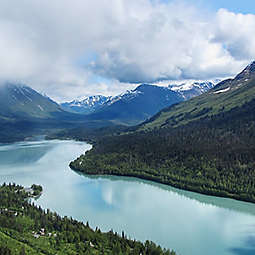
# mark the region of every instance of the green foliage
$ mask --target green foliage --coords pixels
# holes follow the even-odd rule
[[[43,189],[41,185],[37,185],[33,184],[31,187],[31,188],[33,191],[33,195],[36,196],[40,195],[41,194]]]
[[[164,250],[157,246],[151,242],[146,242],[146,244],[126,238],[124,234],[121,236],[111,231],[107,233],[103,233],[98,229],[92,230],[87,223],[86,225],[71,218],[63,217],[49,211],[36,206],[28,202],[29,195],[22,186],[11,184],[3,184],[0,188],[0,254],[6,255],[43,254],[74,254],[85,254],[96,255],[103,254],[107,255],[114,254],[122,255],[131,254],[137,255],[144,254],[159,254],[161,255],[170,254],[168,250]],[[35,190],[42,190],[41,186],[37,185],[30,186]],[[154,252],[156,246],[158,253]]]

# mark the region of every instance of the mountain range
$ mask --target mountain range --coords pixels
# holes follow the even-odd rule
[[[159,111],[166,107],[202,93],[212,87],[214,83],[197,83],[184,86],[185,84],[166,87],[161,87],[148,84],[139,85],[136,89],[126,92],[114,97],[96,96],[91,96],[82,100],[74,100],[68,103],[64,103],[60,105],[48,97],[42,95],[33,89],[25,85],[6,82],[0,86],[0,122],[1,126],[0,135],[0,142],[24,139],[31,134],[49,132],[47,131],[62,128],[85,126],[89,128],[117,125],[127,125],[138,124],[154,115]]]
[[[2,142],[19,140],[31,135],[39,133],[47,133],[61,128],[72,128],[81,126],[89,128],[96,128],[105,126],[120,125],[131,125],[138,124],[154,115],[159,111],[166,107],[199,95],[215,85],[210,82],[196,83],[190,84],[170,85],[167,87],[162,87],[154,85],[146,84],[139,85],[136,89],[128,91],[117,96],[111,96],[107,97],[99,95],[88,97],[82,100],[74,100],[66,103],[58,104],[48,97],[42,95],[33,89],[23,84],[16,84],[7,82],[0,85],[0,122],[1,126],[0,135],[0,141]]]
[[[193,83],[183,83],[179,85],[174,84],[167,87],[162,87],[149,84],[142,84],[133,90],[130,90],[117,96],[111,97],[100,96],[100,95],[88,97],[82,100],[74,100],[70,102],[66,102],[61,104],[63,110],[89,115],[87,118],[90,120],[109,120],[116,124],[122,124],[131,125],[137,124],[149,118],[165,107],[172,105],[199,95],[211,89],[214,85],[212,82],[195,82]]]

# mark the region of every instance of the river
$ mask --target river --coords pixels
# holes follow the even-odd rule
[[[212,197],[186,191],[179,190],[168,186],[132,178],[106,176],[102,177],[89,177],[72,171],[68,166],[69,162],[92,147],[83,142],[52,140],[54,141],[38,141],[22,142],[0,146],[0,183],[7,182],[15,182],[27,186],[34,184],[41,184],[44,189],[43,195],[35,202],[45,208],[49,208],[63,216],[66,215],[89,223],[94,229],[97,225],[103,231],[113,230],[119,232],[124,230],[127,236],[143,241],[149,239],[165,247],[174,249],[180,255],[255,255],[255,205],[229,199]]]

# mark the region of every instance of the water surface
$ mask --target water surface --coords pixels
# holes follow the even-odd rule
[[[123,230],[129,236],[143,241],[147,239],[152,240],[165,247],[174,249],[181,255],[255,255],[255,205],[248,203],[228,199],[211,197],[172,188],[168,186],[140,180],[135,178],[109,177],[89,177],[72,171],[68,166],[69,162],[92,147],[85,143],[70,141],[32,141],[0,146],[0,183],[7,182],[15,182],[27,186],[34,183],[43,185],[44,190],[43,195],[36,202],[44,208],[49,208],[62,215],[66,215],[89,223],[93,227],[99,226],[104,232],[112,229],[119,232]]]

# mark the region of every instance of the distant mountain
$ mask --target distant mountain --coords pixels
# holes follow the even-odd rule
[[[39,118],[43,118],[43,119],[52,117],[52,114],[63,112],[59,105],[48,97],[43,96],[28,86],[16,84],[6,83],[0,86],[0,118],[22,119]]]
[[[139,85],[136,89],[127,91],[126,92],[114,97],[94,96],[89,97],[82,100],[75,100],[71,102],[62,103],[61,105],[62,109],[72,112],[87,114],[91,114],[87,117],[91,120],[108,120],[118,124],[136,124],[149,118],[162,109],[173,104],[186,100],[199,95],[211,89],[214,85],[212,82],[194,82],[192,83],[185,83],[178,85],[174,84],[167,87],[162,87],[149,84],[145,84]]]
[[[139,86],[135,89],[114,97],[107,97],[98,95],[89,97],[82,100],[77,100],[59,105],[48,97],[42,95],[33,89],[25,85],[7,82],[0,85],[0,123],[1,127],[0,134],[0,141],[20,140],[28,136],[33,133],[43,133],[48,130],[81,126],[88,128],[102,127],[116,125],[128,125],[137,124],[149,118],[162,109],[169,106],[201,93],[202,89],[207,89],[205,85],[192,90],[189,95],[180,87],[174,91],[169,87],[161,87],[153,85],[143,84]]]
[[[178,92],[182,95],[185,100],[187,100],[193,97],[198,96],[206,92],[214,87],[218,80],[214,81],[216,82],[209,81],[199,82],[193,81],[195,82],[186,82],[179,84],[171,84],[167,87],[170,89],[174,91]]]
[[[142,84],[135,89],[127,92],[115,97],[111,98],[103,104],[101,108],[96,112],[86,117],[92,120],[98,119],[103,120],[110,120],[118,124],[136,124],[145,120],[153,115],[165,107],[180,102],[184,100],[182,96],[177,92],[171,90],[165,87],[153,86],[155,85]]]
[[[229,111],[235,107],[239,107],[245,103],[250,101],[255,98],[255,62],[250,63],[244,70],[233,79],[228,79],[223,81],[219,83],[212,89],[198,97],[193,98],[187,101],[177,105],[164,109],[155,116],[142,126],[145,128],[157,128],[169,126],[178,126],[209,116],[220,114]]]
[[[85,114],[89,114],[94,112],[100,109],[111,97],[108,97],[100,95],[94,95],[96,96],[91,96],[86,98],[82,100],[74,100],[70,102],[61,103],[61,108],[64,110],[77,113]]]
[[[26,85],[19,84],[5,83],[0,85],[0,142],[8,142],[22,140],[29,136],[36,134],[45,134],[49,130],[55,129],[57,128],[72,127],[76,125],[84,123],[84,119],[79,115],[63,111],[59,105],[48,97],[42,95]]]

